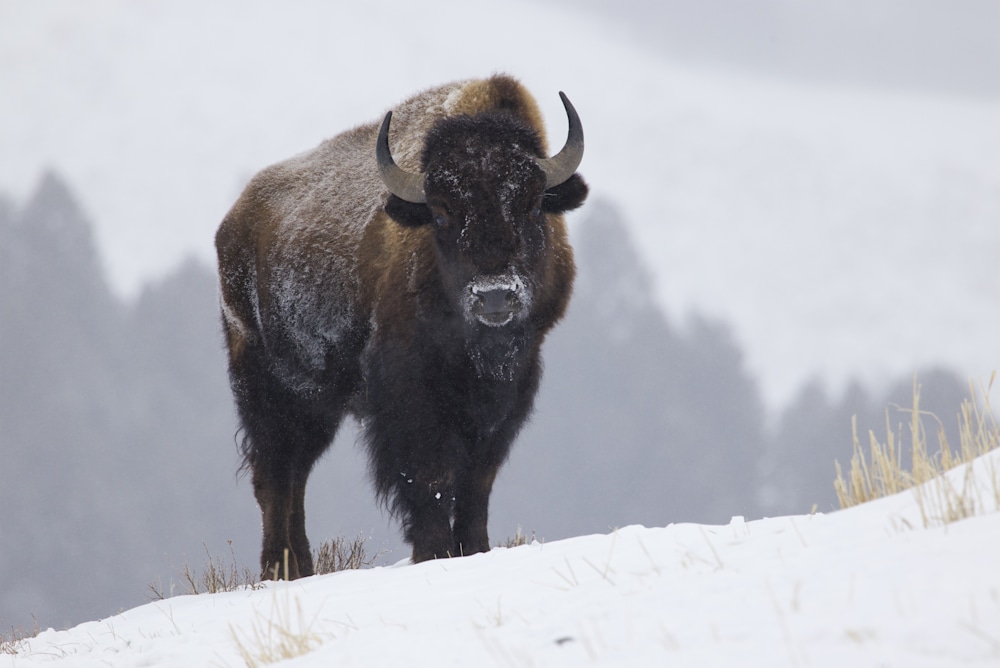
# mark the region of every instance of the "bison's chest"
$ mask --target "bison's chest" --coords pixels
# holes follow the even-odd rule
[[[460,381],[446,384],[453,391],[449,404],[455,407],[454,415],[458,418],[454,426],[465,433],[470,440],[480,440],[492,438],[504,423],[519,412],[519,406],[530,399],[526,394],[533,393],[533,387],[526,387],[525,378],[534,373],[534,369],[511,369],[509,360],[502,369],[496,369],[497,373],[483,373],[477,369],[469,370]]]
[[[471,443],[491,440],[512,420],[523,417],[533,398],[539,374],[537,347],[521,331],[507,333],[493,332],[487,337],[463,337],[417,336],[388,340],[376,335],[363,358],[365,381],[365,412],[370,415],[393,413],[412,416],[415,422],[433,431],[452,433]]]

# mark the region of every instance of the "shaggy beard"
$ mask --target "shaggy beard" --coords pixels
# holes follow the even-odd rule
[[[477,339],[466,339],[466,351],[477,377],[484,380],[499,382],[512,382],[518,375],[523,365],[521,351],[525,349],[522,336],[516,335],[508,336],[482,336]]]

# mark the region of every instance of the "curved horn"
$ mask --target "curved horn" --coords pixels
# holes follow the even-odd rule
[[[404,200],[413,203],[425,203],[426,199],[423,186],[424,178],[422,174],[408,172],[398,167],[392,157],[388,141],[388,132],[392,113],[390,110],[386,115],[381,126],[377,140],[376,153],[378,168],[382,180],[391,193]]]
[[[546,159],[535,159],[546,175],[546,189],[562,184],[574,174],[582,160],[584,149],[584,136],[581,122],[575,109],[565,94],[561,90],[559,94],[568,116],[569,127],[567,140],[564,146],[557,155]]]

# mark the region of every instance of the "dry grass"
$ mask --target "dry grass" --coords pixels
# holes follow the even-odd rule
[[[288,600],[286,590],[284,601],[279,599],[276,590],[270,616],[257,615],[249,631],[242,633],[230,624],[230,634],[247,668],[255,668],[305,655],[311,652],[329,638],[316,631],[316,616],[306,621],[300,599],[295,599],[293,615],[292,605]]]
[[[0,633],[0,655],[17,655],[23,647],[27,641],[37,636],[40,631],[37,620],[34,620],[33,630],[29,632],[20,627],[16,629],[12,627],[9,632]]]
[[[206,545],[205,549],[206,561],[199,570],[195,570],[185,561],[179,573],[179,579],[182,589],[175,592],[173,584],[166,593],[160,583],[151,583],[148,587],[151,600],[162,600],[176,594],[194,594],[228,592],[246,588],[259,589],[262,585],[257,571],[247,566],[238,564],[231,541],[228,541],[231,559],[227,562],[212,556]],[[340,571],[372,567],[383,552],[369,556],[366,551],[367,538],[360,534],[352,540],[341,537],[329,540],[313,551],[315,574],[320,575]]]
[[[951,449],[940,418],[920,409],[920,387],[914,379],[913,408],[900,409],[909,414],[911,468],[908,472],[902,465],[901,436],[893,431],[886,410],[886,441],[881,443],[873,432],[869,432],[869,454],[867,459],[858,438],[856,420],[852,422],[854,437],[854,453],[846,479],[839,463],[836,463],[837,477],[834,484],[841,507],[845,508],[910,489],[914,489],[925,527],[953,522],[986,510],[992,502],[993,509],[1000,509],[1000,473],[994,465],[987,472],[990,489],[983,489],[971,463],[980,456],[1000,447],[1000,428],[990,406],[989,395],[996,376],[995,372],[982,392],[982,403],[974,386],[970,384],[970,397],[962,403],[958,417],[960,442],[956,451]],[[932,418],[936,424],[938,452],[929,454],[924,418]],[[966,469],[957,484],[955,476],[943,476],[945,472],[964,465]]]
[[[497,547],[501,547],[512,548],[533,543],[536,539],[536,535],[533,530],[530,537],[523,533],[521,527],[518,527],[514,536],[506,538],[506,541],[502,541],[497,544]]]
[[[193,571],[186,560],[180,572],[180,580],[184,590],[180,594],[193,594],[229,592],[244,588],[256,589],[261,586],[256,573],[246,566],[238,566],[231,539],[228,543],[231,558],[228,563],[211,555],[206,545],[204,547],[207,560],[200,572]],[[159,583],[151,583],[148,587],[151,600],[161,600],[175,594],[172,589],[165,593]]]
[[[315,574],[320,575],[347,570],[354,570],[372,567],[384,552],[380,551],[370,557],[366,551],[366,543],[368,538],[360,534],[350,541],[342,536],[327,541],[313,551],[314,568]]]
[[[329,638],[315,630],[316,618],[306,620],[300,602],[296,599],[293,606],[286,597],[280,601],[276,589],[270,617],[259,614],[247,632],[230,626],[230,634],[247,668],[255,668],[304,655],[312,651]],[[245,566],[238,566],[231,541],[229,541],[231,560],[228,564],[214,557],[205,549],[207,561],[200,572],[194,572],[186,562],[179,574],[187,594],[215,593],[245,588],[258,589],[263,587],[256,572]],[[319,575],[346,570],[372,567],[382,552],[369,556],[366,551],[366,537],[359,535],[353,539],[337,538],[329,540],[313,551],[315,573]],[[151,583],[149,587],[154,599],[167,598],[161,588]]]

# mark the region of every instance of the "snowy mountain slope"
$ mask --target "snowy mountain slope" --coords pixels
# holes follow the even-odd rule
[[[978,379],[1000,365],[992,335],[1000,325],[1000,281],[994,259],[1000,244],[1000,101],[933,98],[842,87],[800,86],[672,65],[625,42],[591,17],[559,8],[519,2],[345,3],[295,2],[273,5],[239,2],[142,4],[113,0],[82,6],[67,0],[41,4],[0,1],[0,83],[7,101],[0,109],[0,188],[22,198],[47,166],[66,174],[101,227],[97,236],[116,287],[134,295],[143,281],[163,274],[188,252],[212,262],[212,232],[249,174],[357,123],[375,118],[392,103],[429,84],[507,69],[536,92],[556,142],[565,130],[556,90],[567,90],[585,120],[588,148],[583,168],[595,195],[621,203],[652,268],[662,304],[675,316],[696,309],[729,321],[772,405],[782,405],[805,379],[818,375],[836,386],[854,375],[873,381],[938,362]]]
[[[996,487],[1000,453],[994,452],[975,462],[982,496],[981,515],[948,525],[924,528],[913,491],[827,515],[784,517],[748,522],[736,517],[728,526],[672,525],[665,528],[626,527],[612,533],[507,549],[467,558],[347,572],[270,585],[261,590],[166,599],[65,631],[47,631],[22,645],[16,656],[0,656],[0,666],[58,665],[158,666],[241,665],[240,644],[254,655],[284,631],[311,636],[310,650],[287,665],[559,665],[796,666],[892,665],[911,666],[993,665],[1000,659],[1000,577],[994,565],[1000,525]],[[959,469],[949,475],[957,482],[965,473]]]

